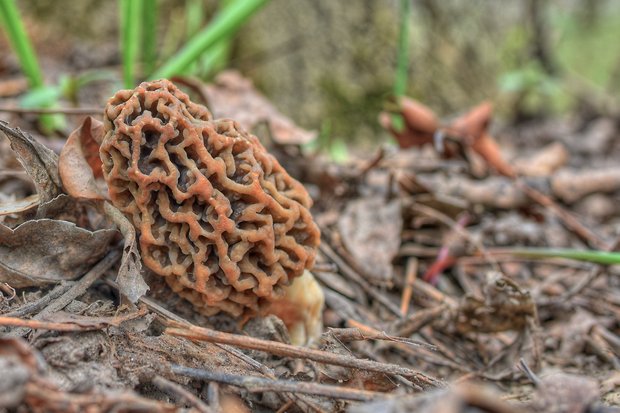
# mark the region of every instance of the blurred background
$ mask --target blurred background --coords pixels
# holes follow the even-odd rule
[[[517,2],[413,0],[409,32],[406,94],[417,99],[445,117],[457,114],[484,100],[492,100],[499,120],[508,123],[579,113],[589,116],[616,113],[620,84],[619,11],[617,2],[601,0],[529,0]],[[181,73],[209,81],[222,69],[233,67],[249,78],[281,111],[303,127],[318,131],[323,143],[330,145],[344,143],[364,148],[389,138],[377,123],[377,116],[394,89],[399,42],[401,3],[396,0],[313,1],[265,0],[214,51],[210,49]],[[120,86],[123,60],[123,2],[88,0],[16,0],[16,4],[43,71],[45,85],[64,85],[60,99],[70,97],[76,105],[103,106],[105,98]],[[130,24],[142,30],[135,73],[136,84],[148,71],[165,62],[208,27],[221,11],[236,1],[226,0],[139,0],[155,12],[145,17],[146,9]],[[7,79],[20,75],[20,63],[4,32],[0,39],[0,78]],[[113,79],[95,93],[82,93],[79,85]],[[38,106],[41,96],[28,97],[22,105]],[[147,35],[152,46],[144,46]]]

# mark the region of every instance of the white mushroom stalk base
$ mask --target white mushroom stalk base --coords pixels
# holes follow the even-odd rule
[[[280,318],[287,326],[292,344],[307,346],[320,337],[323,331],[323,323],[322,316],[325,298],[322,289],[310,271],[306,270],[301,276],[295,279],[291,285],[286,288],[286,295],[282,298],[273,302],[269,308],[268,313],[273,314]]]

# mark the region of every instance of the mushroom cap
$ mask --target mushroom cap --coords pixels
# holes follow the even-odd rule
[[[140,248],[145,265],[165,279],[172,289],[208,315],[224,311],[236,316],[253,316],[265,309],[271,301],[281,297],[291,281],[313,265],[321,235],[309,211],[311,199],[303,186],[288,175],[275,158],[269,154],[256,137],[242,130],[236,122],[226,119],[214,120],[207,109],[191,102],[187,96],[167,80],[141,83],[135,90],[122,90],[110,99],[104,113],[104,136],[100,149],[104,177],[107,181],[111,202],[128,216],[140,233]]]

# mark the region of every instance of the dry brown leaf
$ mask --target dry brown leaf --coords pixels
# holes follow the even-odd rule
[[[101,188],[106,186],[97,183],[97,178],[102,178],[102,164],[99,154],[99,146],[103,133],[103,123],[91,117],[87,117],[81,125],[70,134],[60,154],[58,164],[59,172],[65,192],[75,198],[80,198],[101,200],[105,198],[105,193]]]
[[[405,122],[405,128],[401,131],[397,131],[394,127],[391,113],[382,112],[379,117],[379,121],[381,125],[392,133],[399,143],[400,148],[408,148],[428,144],[433,142],[433,137],[439,126],[439,121],[431,109],[417,101],[406,97],[400,98],[400,113],[403,117]]]
[[[3,131],[11,143],[11,147],[22,165],[35,184],[42,203],[51,200],[61,193],[61,183],[58,171],[58,158],[55,153],[38,142],[28,134],[23,132],[18,128],[13,128],[9,127],[7,122],[0,121],[0,130]]]
[[[292,120],[285,116],[279,111],[262,95],[255,89],[251,81],[235,71],[226,71],[217,76],[214,83],[206,85],[206,92],[211,110],[215,118],[230,118],[235,120],[245,129],[251,131],[262,122],[266,122],[269,126],[276,144],[294,144],[298,145],[308,143],[315,138],[316,133],[302,129],[294,124]]]
[[[470,148],[484,159],[487,164],[501,174],[510,177],[515,177],[514,169],[503,158],[498,144],[488,131],[493,109],[490,103],[484,102],[457,119],[443,129],[432,110],[417,101],[407,98],[402,98],[399,107],[399,112],[405,121],[405,127],[402,132],[395,129],[391,115],[386,112],[380,113],[379,122],[384,128],[390,131],[397,140],[401,149],[433,143],[437,130],[442,130],[450,137],[461,141],[466,148]],[[451,148],[444,148],[444,155],[448,157],[453,156],[455,151]]]
[[[426,413],[466,413],[470,412],[509,413],[522,413],[526,411],[503,400],[501,395],[487,385],[478,384],[467,382],[463,382],[447,389],[443,389],[411,395],[403,395],[399,397],[390,397],[368,403],[352,406],[348,411],[352,413],[373,413],[377,412],[392,413],[417,412]]]
[[[136,230],[123,213],[108,202],[104,201],[104,210],[107,217],[117,225],[124,238],[124,244],[123,253],[116,280],[120,291],[127,299],[133,303],[137,302],[149,289],[141,274],[142,263],[137,242],[137,237]]]
[[[461,138],[464,144],[480,155],[486,162],[490,166],[503,175],[511,177],[515,176],[515,172],[511,165],[505,162],[503,158],[498,144],[488,131],[492,115],[493,107],[489,102],[483,102],[456,120],[446,128],[448,134]]]
[[[344,245],[367,276],[373,277],[370,281],[381,282],[391,281],[393,274],[392,261],[400,248],[402,225],[401,207],[399,199],[388,202],[379,197],[373,197],[360,199],[350,202],[338,221],[338,226]]]
[[[16,214],[28,211],[37,207],[40,203],[40,198],[39,194],[34,194],[22,199],[4,202],[0,204],[0,216],[12,214]]]
[[[74,224],[66,221],[46,219],[28,221],[13,229],[0,224],[0,282],[5,282],[16,288],[44,285],[61,281],[75,279],[90,269],[106,252],[109,244],[116,232],[112,230],[100,230],[92,232],[78,227]]]
[[[588,411],[591,404],[598,400],[599,396],[598,382],[594,379],[589,377],[560,373],[556,373],[543,378],[537,388],[530,406],[533,412],[556,413],[579,413]]]

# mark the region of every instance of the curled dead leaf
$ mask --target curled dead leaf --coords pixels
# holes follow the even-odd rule
[[[81,125],[70,134],[60,154],[58,164],[59,173],[65,192],[75,198],[80,198],[101,200],[105,198],[105,192],[101,188],[105,185],[97,184],[97,178],[102,178],[102,164],[99,154],[99,144],[103,135],[103,123],[91,117],[87,117]]]
[[[483,134],[487,132],[491,120],[493,108],[489,102],[484,102],[471,109],[466,113],[456,119],[446,128],[449,133],[462,137],[468,144],[473,145],[476,139],[480,138]]]
[[[439,127],[439,121],[431,109],[417,101],[409,98],[403,97],[400,101],[400,105],[399,110],[405,121],[405,129],[402,131],[396,131],[392,122],[392,115],[386,112],[380,114],[379,121],[381,125],[392,133],[397,140],[402,149],[432,143],[434,134]]]
[[[123,254],[116,281],[122,294],[133,303],[137,302],[149,289],[141,274],[141,259],[137,242],[136,230],[123,213],[108,202],[104,202],[104,210],[106,215],[111,221],[115,223],[123,235],[124,239],[124,243]]]
[[[70,222],[59,220],[41,219],[28,221],[13,229],[0,224],[0,282],[5,282],[16,288],[38,286],[77,278],[103,257],[116,231],[106,229],[91,231],[81,228]]]
[[[58,172],[58,158],[55,153],[18,128],[13,128],[9,127],[7,122],[0,121],[0,130],[6,135],[17,158],[33,181],[42,202],[50,201],[61,193],[62,186]]]
[[[510,177],[516,176],[514,169],[503,158],[498,144],[488,131],[492,115],[493,107],[489,102],[483,102],[455,120],[449,125],[442,127],[433,112],[426,106],[414,100],[407,98],[402,98],[399,108],[399,113],[405,121],[405,128],[402,132],[395,129],[391,115],[386,112],[381,113],[379,119],[380,124],[396,138],[401,148],[408,148],[433,143],[437,131],[442,131],[453,139],[458,140],[466,147],[472,150],[483,158],[486,164],[501,174]],[[450,157],[454,155],[455,151],[449,147],[443,148],[445,156]]]
[[[464,144],[482,157],[486,162],[490,166],[503,175],[511,177],[515,177],[515,172],[511,165],[505,162],[502,156],[499,146],[495,140],[488,132],[492,116],[493,108],[489,102],[483,102],[466,113],[457,119],[445,129],[448,134],[461,138]]]
[[[28,211],[37,207],[40,203],[40,198],[39,194],[34,194],[22,199],[4,202],[0,203],[0,216],[20,213]]]

